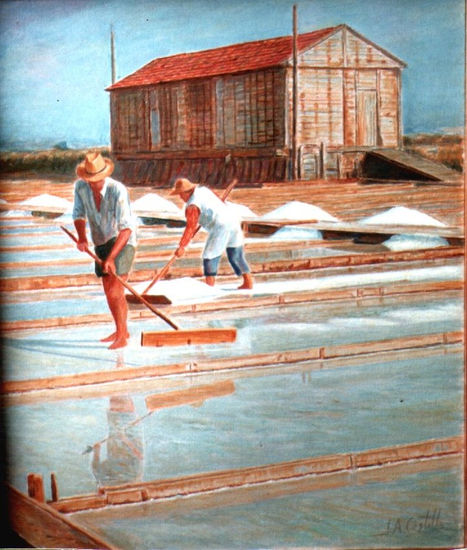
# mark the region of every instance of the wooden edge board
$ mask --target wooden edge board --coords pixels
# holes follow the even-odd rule
[[[150,375],[139,377],[135,374],[132,378],[118,379],[105,382],[54,388],[37,389],[32,391],[19,392],[0,395],[0,406],[7,407],[15,405],[29,405],[42,402],[62,401],[72,399],[90,399],[120,395],[124,392],[138,393],[153,390],[166,389],[178,385],[190,384],[190,380],[232,379],[233,380],[275,374],[282,374],[292,372],[301,372],[302,376],[316,371],[361,366],[368,366],[386,362],[396,362],[400,360],[413,360],[450,354],[459,354],[464,350],[460,343],[453,344],[399,349],[357,355],[320,359],[310,359],[294,362],[278,362],[269,364],[236,366],[227,365],[225,369],[193,371],[186,368],[177,372],[165,371],[155,371]]]
[[[303,271],[336,267],[351,267],[403,262],[425,261],[435,261],[443,259],[451,259],[463,257],[464,251],[462,247],[449,246],[447,247],[410,251],[385,252],[373,254],[346,255],[317,257],[302,259],[255,263],[250,265],[254,274],[262,274],[278,272]],[[71,275],[63,275],[26,277],[16,277],[4,278],[0,280],[0,291],[36,290],[40,289],[76,286],[83,286],[89,284],[96,284],[96,277],[92,274],[83,274]],[[172,278],[179,277],[203,277],[202,267],[175,267],[172,271]],[[145,269],[132,272],[131,279],[132,283],[151,279],[154,271]],[[220,265],[219,276],[231,275],[230,265]]]
[[[365,343],[335,345],[327,347],[317,347],[293,351],[273,352],[253,355],[219,358],[195,362],[148,366],[107,371],[99,371],[27,380],[7,381],[0,384],[0,394],[31,392],[42,390],[90,385],[152,377],[179,374],[211,372],[223,370],[270,366],[312,360],[321,360],[356,356],[371,353],[376,354],[385,351],[407,350],[421,348],[452,345],[462,343],[464,338],[463,332],[459,331],[405,337]]]
[[[252,484],[258,484],[297,478],[349,471],[354,472],[365,468],[383,467],[388,465],[447,456],[461,455],[464,449],[464,440],[462,436],[436,439],[419,442],[372,449],[364,451],[320,456],[291,461],[237,469],[208,472],[163,480],[127,484],[116,487],[103,487],[95,497],[95,501],[89,506],[92,495],[86,495],[61,499],[49,504],[63,513],[69,513],[98,507],[134,503],[167,498],[183,495],[189,495]]]
[[[56,508],[46,503],[42,503],[28,496],[23,494],[13,487],[8,485],[7,493],[10,527],[26,541],[36,547],[53,548],[79,548],[83,549],[98,548],[116,550],[116,547],[105,541],[85,527],[78,524],[72,519],[62,515]]]
[[[173,305],[169,297],[162,295],[143,295],[150,303],[170,306],[168,313],[173,314],[188,313],[199,313],[229,309],[265,307],[273,307],[286,304],[299,304],[305,302],[324,302],[356,301],[361,304],[373,299],[412,297],[422,293],[426,296],[443,292],[455,292],[463,290],[463,283],[459,281],[440,281],[425,283],[405,283],[388,287],[366,287],[358,288],[354,287],[320,290],[300,291],[281,294],[251,296],[246,299],[241,296],[193,304]],[[12,321],[0,321],[0,328],[3,332],[27,330],[42,328],[76,326],[93,323],[107,323],[109,319],[109,314],[89,314],[80,316]],[[149,318],[153,316],[132,294],[126,294],[126,300],[130,307],[130,319],[135,320]]]
[[[180,329],[173,331],[143,331],[141,334],[141,345],[146,346],[159,347],[166,346],[189,345],[224,343],[231,343],[235,341],[237,332],[236,328],[204,328],[202,329]]]

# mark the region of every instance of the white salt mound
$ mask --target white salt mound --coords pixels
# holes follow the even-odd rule
[[[368,224],[404,225],[410,225],[433,226],[444,227],[445,224],[430,216],[420,211],[401,206],[396,206],[386,211],[376,215],[362,219],[359,223]]]
[[[155,193],[150,193],[143,196],[137,200],[132,203],[132,210],[136,212],[140,211],[143,212],[147,212],[162,213],[160,212],[182,215],[181,209],[177,207],[174,203],[160,196]]]
[[[447,240],[441,237],[418,234],[409,235],[403,234],[401,235],[394,235],[383,243],[386,247],[393,251],[414,250],[440,247],[449,245]]]
[[[310,228],[302,228],[294,226],[285,226],[281,228],[270,237],[269,240],[276,241],[293,241],[316,240],[322,240],[322,233],[318,230]]]
[[[339,220],[319,207],[306,203],[298,201],[292,201],[281,206],[261,217],[261,219],[267,220],[268,219],[279,219],[302,220],[312,220],[314,219],[322,221],[337,221]]]
[[[47,194],[43,194],[23,201],[19,204],[30,206],[46,206],[59,207],[68,210],[72,208],[72,203],[69,201],[60,197],[55,196]]]
[[[226,202],[226,206],[227,204],[228,208],[234,211],[238,217],[243,218],[241,219],[248,218],[257,218],[257,214],[256,214],[248,207],[244,205],[227,201]]]

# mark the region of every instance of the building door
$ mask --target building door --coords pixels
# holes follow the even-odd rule
[[[377,146],[377,95],[375,90],[359,90],[357,94],[357,145],[368,146]]]

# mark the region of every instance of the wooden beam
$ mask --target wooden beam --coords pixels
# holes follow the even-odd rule
[[[65,517],[49,504],[39,502],[21,493],[13,487],[7,486],[9,521],[11,528],[21,537],[34,547],[53,548],[79,548],[83,549],[98,548],[116,550],[114,546],[100,538],[89,530],[79,525],[69,518]]]
[[[372,449],[366,451],[340,454],[327,455],[254,467],[210,472],[151,482],[126,484],[117,488],[109,487],[102,488],[103,495],[102,506],[108,506],[169,498],[181,495],[191,495],[243,486],[261,484],[311,476],[320,476],[344,472],[355,473],[359,470],[443,457],[461,456],[463,449],[463,437],[442,438],[402,445]],[[80,497],[70,497],[51,504],[63,514],[85,510],[91,495]]]
[[[331,267],[357,266],[395,262],[411,262],[419,260],[427,261],[440,259],[461,258],[463,254],[463,248],[455,246],[420,250],[387,252],[364,254],[317,257],[293,260],[281,260],[273,262],[250,264],[253,274],[264,273],[313,270]],[[76,275],[66,275],[4,278],[0,280],[0,291],[31,290],[50,288],[59,288],[69,286],[85,286],[91,284],[96,284],[97,280],[94,274],[80,274]],[[185,276],[190,277],[203,277],[201,265],[196,267],[175,267],[172,271],[172,278]],[[154,271],[148,270],[132,271],[131,278],[132,282],[151,279]],[[231,274],[231,268],[227,265],[220,265],[219,275]]]
[[[455,292],[463,290],[463,283],[459,281],[438,281],[440,282],[394,284],[388,287],[371,286],[367,287],[354,287],[318,290],[300,291],[287,293],[273,294],[265,296],[235,297],[195,304],[170,305],[167,310],[170,314],[193,313],[239,309],[246,309],[262,307],[273,307],[288,304],[297,304],[307,302],[357,302],[362,305],[368,300],[390,298],[404,299],[422,293],[426,300],[441,292]],[[22,330],[52,328],[108,323],[110,319],[109,314],[89,314],[74,316],[0,322],[0,330],[5,332]],[[140,319],[151,318],[152,314],[146,311],[141,304],[139,305],[128,299],[131,308],[130,313],[130,319]],[[161,303],[162,299],[156,302]]]

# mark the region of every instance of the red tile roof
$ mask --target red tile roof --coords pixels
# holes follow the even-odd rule
[[[153,84],[226,74],[231,74],[243,71],[255,70],[279,65],[289,59],[292,55],[292,36],[274,38],[238,44],[197,52],[180,54],[153,60],[138,70],[107,88],[107,90],[114,90],[122,88],[144,86]],[[338,26],[298,35],[298,51],[303,50],[314,45],[334,32]]]

